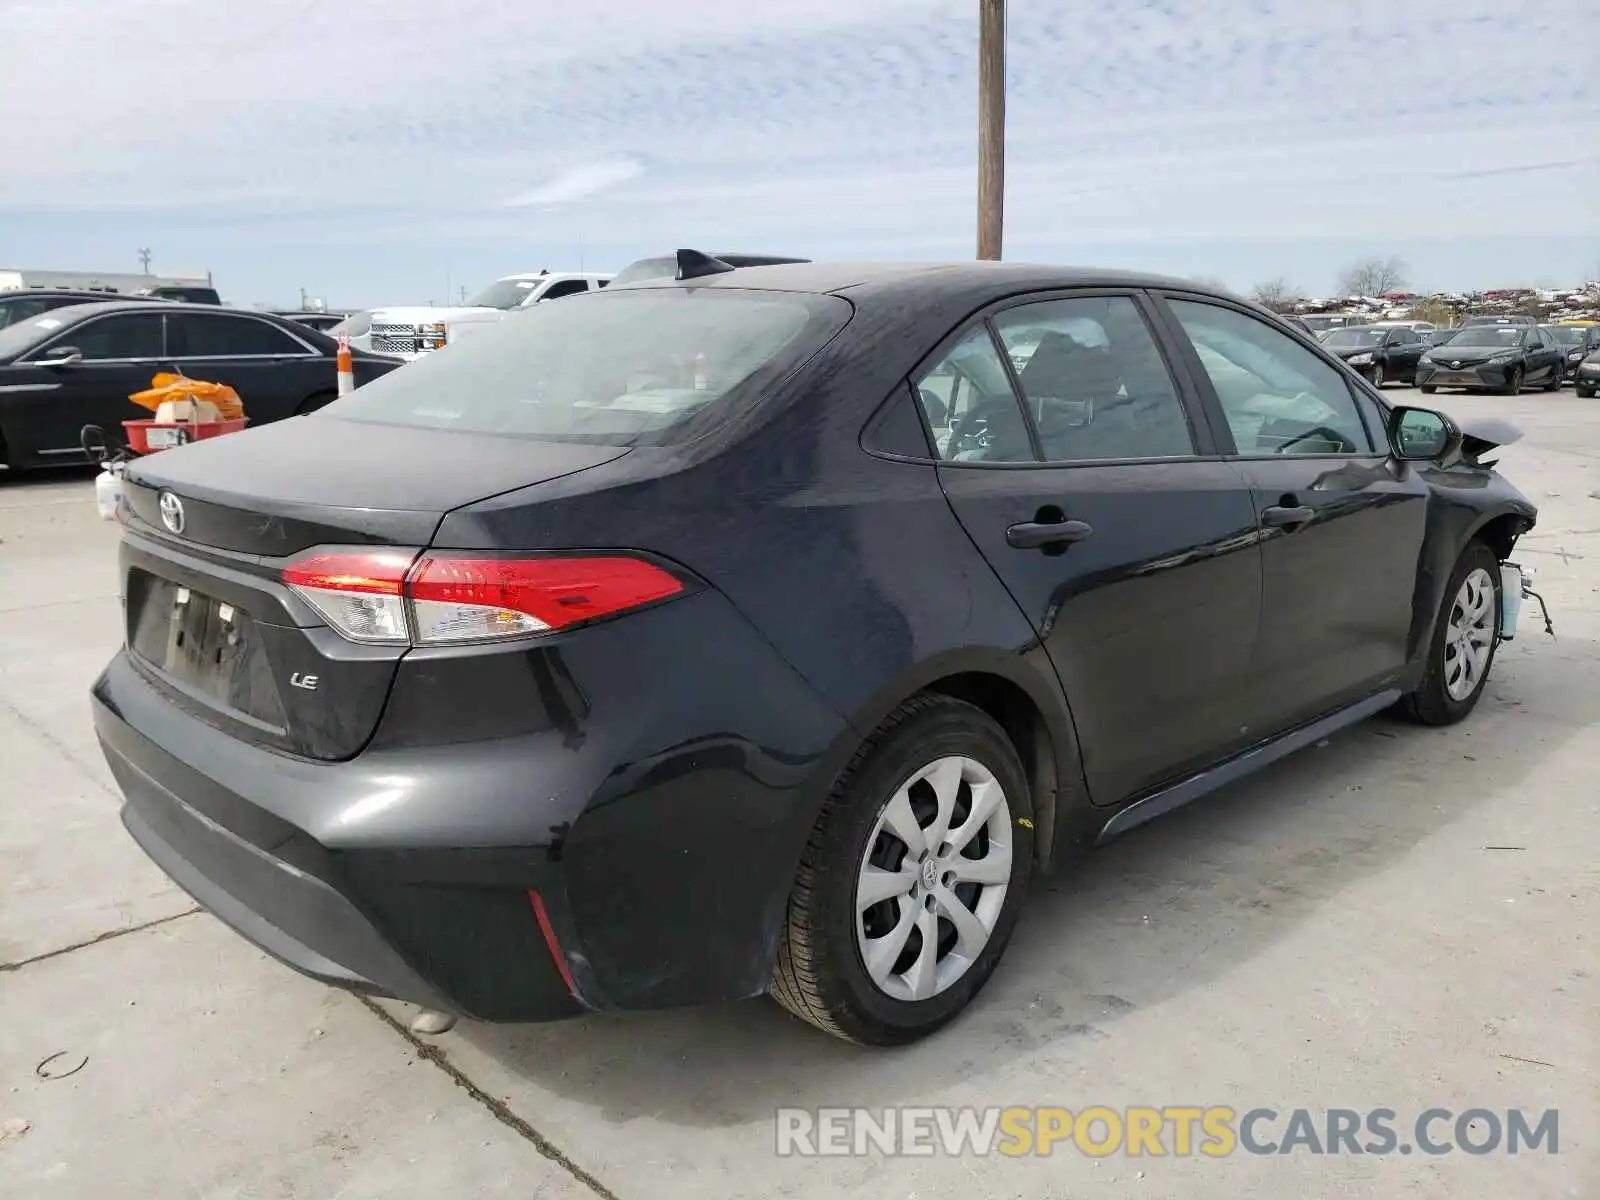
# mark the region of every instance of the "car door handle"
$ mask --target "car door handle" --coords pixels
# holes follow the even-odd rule
[[[1006,530],[1006,541],[1011,547],[1019,549],[1037,549],[1078,542],[1090,536],[1094,532],[1088,523],[1077,520],[1063,520],[1054,522],[1029,522],[1012,525]]]
[[[1294,527],[1308,523],[1314,517],[1314,509],[1308,506],[1292,506],[1274,505],[1262,510],[1261,517],[1264,524],[1270,527]]]

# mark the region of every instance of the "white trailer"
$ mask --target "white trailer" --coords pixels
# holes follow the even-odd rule
[[[188,291],[214,291],[210,271],[164,275],[138,273],[98,272],[0,268],[0,291],[36,288],[54,288],[96,291],[118,294],[162,293]]]

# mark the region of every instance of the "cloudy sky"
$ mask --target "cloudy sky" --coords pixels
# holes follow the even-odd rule
[[[0,0],[0,266],[136,271],[140,246],[153,249],[155,270],[211,269],[227,299],[292,303],[303,287],[337,305],[439,300],[516,269],[610,268],[681,245],[833,257],[956,258],[974,253],[977,0],[96,0]],[[1006,257],[1215,275],[1240,288],[1278,274],[1311,291],[1329,290],[1340,267],[1363,254],[1402,254],[1418,288],[1574,283],[1600,274],[1600,82],[1592,5],[1495,0],[1010,0]]]

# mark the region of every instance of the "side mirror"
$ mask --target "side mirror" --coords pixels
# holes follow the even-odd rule
[[[1410,461],[1437,461],[1445,458],[1460,445],[1461,431],[1446,415],[1433,410],[1400,406],[1392,411],[1389,431],[1392,448],[1397,458]]]
[[[81,362],[84,356],[76,346],[53,346],[44,352],[35,360],[38,365],[53,367],[63,367],[75,365]]]

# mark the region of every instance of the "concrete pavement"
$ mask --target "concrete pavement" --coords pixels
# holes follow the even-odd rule
[[[1600,789],[1600,405],[1563,395],[1427,400],[1459,415],[1508,414],[1530,435],[1503,455],[1504,469],[1544,510],[1517,557],[1537,571],[1560,637],[1552,643],[1529,611],[1518,641],[1502,648],[1488,695],[1469,723],[1442,732],[1371,720],[1219,796],[1147,826],[1038,888],[1002,967],[970,1015],[942,1035],[903,1052],[868,1052],[828,1040],[762,1001],[697,1011],[620,1015],[530,1027],[462,1026],[428,1042],[406,1034],[407,1006],[366,1002],[300,979],[216,924],[147,864],[116,823],[116,797],[90,731],[84,692],[118,641],[113,528],[95,519],[89,475],[0,482],[0,1098],[0,1196],[37,1197],[639,1197],[1047,1198],[1124,1193],[1152,1197],[1582,1197],[1600,1196]],[[1404,1120],[1426,1108],[1560,1108],[1559,1154],[1092,1159],[1068,1147],[1047,1158],[777,1158],[773,1146],[779,1105],[1107,1105],[1394,1108]]]

